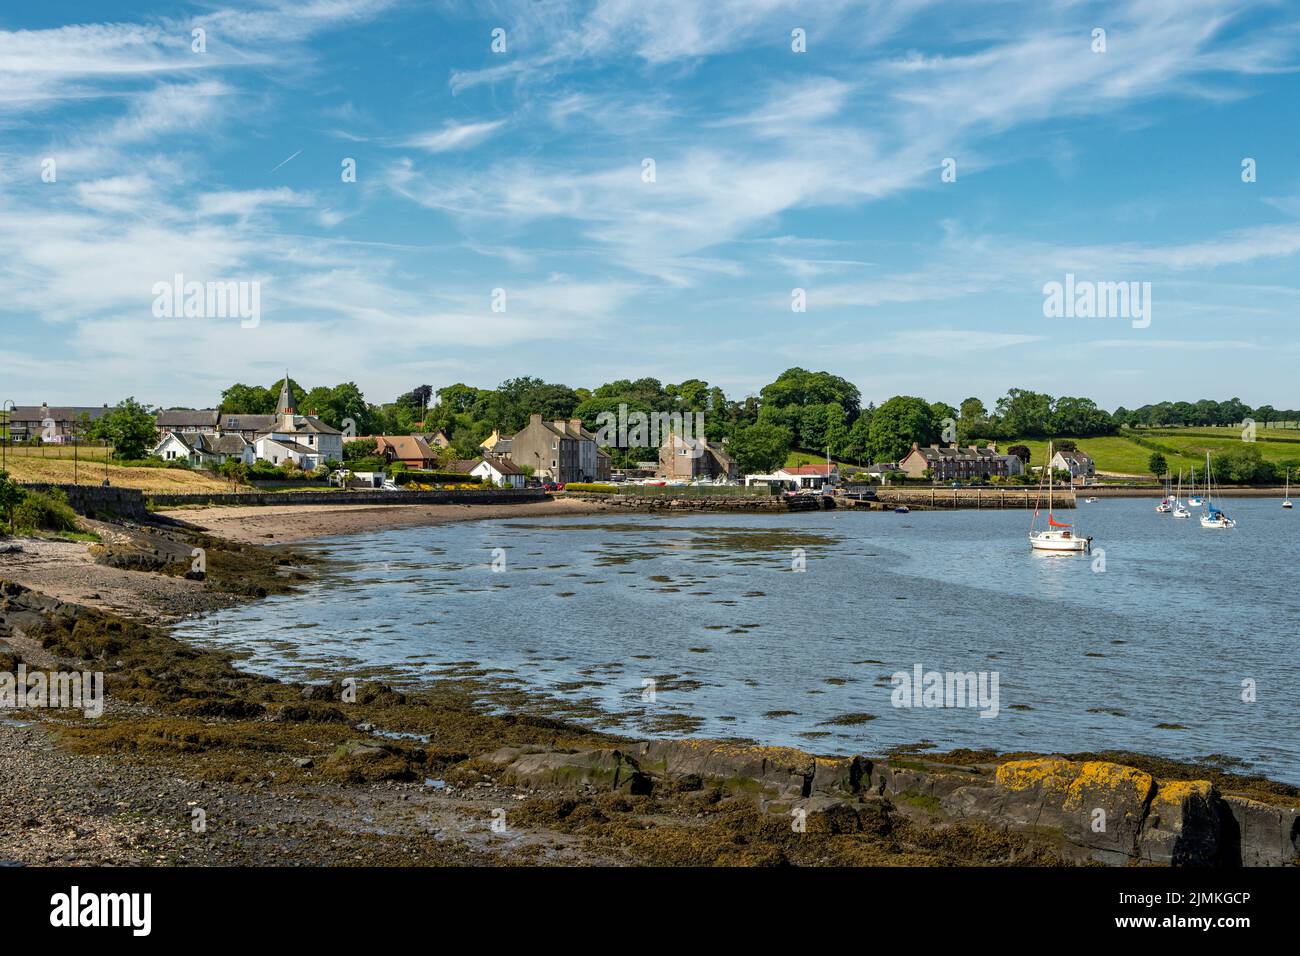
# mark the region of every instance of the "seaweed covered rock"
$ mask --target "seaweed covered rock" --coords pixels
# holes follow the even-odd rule
[[[373,740],[352,740],[341,745],[325,760],[324,771],[329,777],[351,783],[361,783],[390,780],[395,781],[412,781],[418,778],[425,756],[423,752],[387,743],[380,743]]]
[[[1134,768],[1105,761],[1076,761],[1046,758],[1008,762],[997,767],[996,788],[986,804],[987,815],[1015,828],[1023,828],[1052,843],[1083,848],[1093,858],[1117,864],[1140,855],[1138,845],[1155,782],[1151,775]]]
[[[587,751],[549,751],[520,752],[509,748],[489,758],[499,763],[501,758],[508,758],[501,780],[505,783],[533,788],[566,788],[591,787],[599,790],[612,791],[625,790],[633,794],[650,793],[651,780],[639,767],[636,761],[618,749],[599,749]]]

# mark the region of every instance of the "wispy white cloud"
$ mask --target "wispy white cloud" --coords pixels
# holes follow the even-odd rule
[[[504,125],[504,121],[486,121],[473,123],[459,123],[449,122],[439,129],[418,134],[407,139],[403,145],[414,147],[433,153],[437,153],[461,149],[467,149],[482,143]]]

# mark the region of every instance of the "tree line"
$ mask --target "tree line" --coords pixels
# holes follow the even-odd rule
[[[834,373],[792,367],[755,394],[736,399],[701,378],[666,384],[655,378],[619,379],[588,390],[527,376],[509,379],[489,390],[456,382],[438,389],[420,384],[386,404],[369,403],[355,382],[306,388],[290,378],[289,387],[296,410],[341,429],[350,421],[357,435],[444,433],[453,446],[449,455],[469,459],[494,429],[508,436],[526,425],[531,414],[540,413],[545,421],[579,418],[591,432],[600,429],[602,413],[703,413],[705,438],[722,444],[744,472],[769,472],[782,465],[793,448],[861,465],[902,459],[914,444],[967,443],[1065,436],[1085,438],[1118,433],[1122,427],[1234,425],[1250,417],[1260,424],[1300,419],[1300,412],[1285,412],[1266,405],[1253,410],[1235,397],[1226,401],[1168,402],[1109,413],[1090,399],[1011,388],[989,408],[977,397],[967,398],[957,407],[916,396],[897,395],[878,405],[863,403],[858,387]],[[221,392],[221,414],[273,414],[284,379],[263,386],[236,383]],[[94,437],[125,438],[135,453],[146,439],[144,407],[130,399],[125,409],[100,420]],[[609,447],[615,468],[657,459],[657,448]]]

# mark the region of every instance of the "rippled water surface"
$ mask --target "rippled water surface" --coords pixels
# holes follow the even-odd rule
[[[1095,542],[1092,556],[1058,557],[1030,553],[1024,511],[643,516],[506,520],[387,531],[320,544],[338,560],[330,574],[304,592],[235,608],[181,626],[182,636],[240,651],[249,669],[290,678],[398,673],[418,682],[469,665],[606,714],[598,723],[627,732],[737,736],[824,752],[875,752],[900,743],[1047,751],[1130,749],[1189,759],[1220,754],[1278,779],[1300,784],[1300,637],[1296,607],[1300,519],[1265,499],[1225,502],[1240,526],[1224,533],[1154,513],[1151,500],[1108,500],[1068,513]],[[924,670],[998,672],[999,714],[982,719],[976,709],[893,707],[891,673]],[[1243,701],[1243,681],[1254,681],[1257,700]],[[642,701],[646,680],[654,680],[654,701]],[[792,571],[796,553],[805,555],[806,571]]]

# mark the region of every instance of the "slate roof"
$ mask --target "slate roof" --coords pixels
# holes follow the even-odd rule
[[[165,431],[186,430],[197,430],[201,428],[216,428],[219,414],[216,409],[193,410],[189,409],[169,409],[158,413],[156,417],[156,426],[161,430]]]

